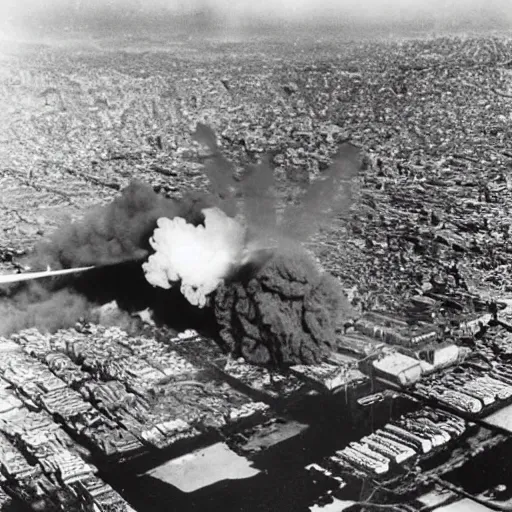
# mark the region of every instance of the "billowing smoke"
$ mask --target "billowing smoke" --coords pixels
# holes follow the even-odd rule
[[[213,210],[203,209],[206,218],[205,227],[186,227],[185,222],[160,220],[152,244],[156,251],[145,266],[148,280],[157,286],[168,288],[181,277],[181,290],[192,304],[202,307],[208,304],[213,307],[221,338],[231,352],[253,362],[274,365],[287,365],[300,362],[311,363],[317,362],[336,345],[336,332],[350,316],[350,307],[339,282],[322,270],[317,262],[299,245],[336,215],[347,212],[352,200],[352,179],[356,177],[361,164],[359,150],[345,142],[339,149],[330,168],[308,188],[299,205],[288,206],[280,217],[273,196],[273,172],[267,157],[258,165],[248,167],[240,182],[234,180],[231,167],[219,149],[214,133],[209,127],[199,124],[193,138],[210,149],[211,155],[205,166],[213,190],[231,208],[236,197],[243,196],[245,233],[235,220]]]
[[[35,253],[31,256],[29,266],[43,268],[49,266],[53,269],[98,265],[110,265],[128,261],[144,260],[151,250],[149,239],[155,228],[157,219],[164,217],[172,219],[177,216],[186,218],[189,223],[196,224],[201,221],[200,210],[214,204],[203,195],[191,195],[181,200],[169,199],[155,193],[150,186],[134,181],[110,204],[92,209],[84,218],[61,228],[48,240],[36,247]]]
[[[174,283],[180,283],[181,292],[191,304],[204,308],[207,299],[241,262],[244,248],[245,230],[236,220],[230,218],[218,208],[203,209],[205,219],[204,226],[195,226],[186,222],[184,218],[178,217],[173,219],[161,218],[150,242],[155,252],[143,266],[148,282],[168,290]]]
[[[254,363],[279,366],[300,362],[310,364],[319,362],[324,355],[336,348],[336,332],[340,322],[347,320],[350,313],[347,301],[342,292],[339,282],[329,274],[323,273],[312,259],[303,250],[281,247],[260,267],[245,277],[227,285],[221,286],[215,297],[215,316],[221,328],[220,335],[232,353]]]
[[[346,212],[351,203],[351,182],[360,168],[359,151],[349,144],[342,144],[329,169],[309,187],[299,205],[288,206],[279,216],[273,190],[273,170],[267,156],[257,165],[249,166],[238,180],[234,176],[234,167],[222,154],[213,131],[200,123],[193,136],[196,141],[208,147],[211,153],[204,166],[211,185],[211,194],[191,194],[179,199],[167,199],[141,183],[132,183],[110,204],[93,209],[81,220],[62,227],[49,240],[39,244],[25,263],[33,269],[95,266],[94,270],[84,275],[16,285],[5,291],[0,303],[0,335],[30,326],[49,331],[71,325],[80,319],[99,321],[98,306],[115,301],[125,313],[115,319],[129,325],[132,313],[150,307],[156,320],[176,324],[177,320],[189,319],[199,329],[210,322],[226,348],[252,362],[276,365],[319,361],[326,352],[335,348],[336,330],[350,316],[350,308],[338,281],[323,271],[313,257],[300,245],[335,215]]]

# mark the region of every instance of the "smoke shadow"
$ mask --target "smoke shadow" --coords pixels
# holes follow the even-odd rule
[[[179,287],[173,287],[168,290],[153,287],[147,282],[140,262],[128,262],[123,264],[94,269],[74,279],[72,283],[66,283],[75,291],[86,298],[91,303],[102,305],[115,301],[120,309],[127,314],[132,315],[148,308],[152,314],[152,319],[158,327],[166,327],[179,332],[188,329],[194,329],[202,334],[217,339],[219,334],[212,308],[198,308],[189,303],[180,291]]]

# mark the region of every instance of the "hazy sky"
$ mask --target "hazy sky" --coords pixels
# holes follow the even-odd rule
[[[440,21],[460,18],[478,20],[482,18],[499,20],[506,19],[512,20],[512,0],[0,0],[0,14],[4,19],[35,18],[57,12],[79,17],[84,15],[101,17],[105,10],[136,14],[152,13],[188,12],[200,9],[207,9],[231,20],[266,19],[277,19],[302,20],[325,17],[331,19],[377,20],[384,21],[435,20]]]

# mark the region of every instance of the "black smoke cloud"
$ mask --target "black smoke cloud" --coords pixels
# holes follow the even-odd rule
[[[340,284],[333,276],[321,272],[309,255],[292,247],[278,249],[258,270],[241,279],[220,288],[215,296],[215,315],[220,328],[220,336],[232,353],[256,364],[279,366],[302,363],[309,364],[318,363],[328,352],[336,349],[336,332],[352,314],[348,301],[342,292]]]

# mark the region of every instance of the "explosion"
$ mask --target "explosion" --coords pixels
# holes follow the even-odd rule
[[[324,220],[331,218],[333,204],[347,208],[351,201],[350,186],[343,187],[341,201],[339,197],[342,182],[354,177],[358,170],[358,152],[347,146],[336,155],[334,163],[321,180],[309,187],[301,206],[290,207],[284,212],[282,224],[277,224],[276,207],[272,198],[273,173],[267,159],[247,169],[244,178],[238,186],[245,202],[245,227],[218,208],[202,210],[205,225],[194,227],[181,218],[158,220],[158,226],[150,242],[155,252],[143,266],[148,281],[155,286],[168,289],[175,283],[181,282],[181,292],[192,305],[203,307],[208,304],[213,307],[220,337],[232,353],[254,363],[281,366],[290,364],[319,362],[336,344],[336,330],[350,316],[350,306],[336,279],[322,271],[314,260],[299,244],[317,230]],[[221,154],[213,131],[200,123],[194,135],[195,140],[208,147],[212,155],[205,165],[213,188],[232,214],[235,183],[232,175],[233,167]],[[270,240],[278,241],[273,248],[268,248]]]
[[[347,210],[351,201],[350,181],[359,170],[358,152],[348,145],[341,147],[329,170],[309,187],[300,205],[286,208],[279,223],[273,192],[274,177],[268,158],[247,168],[241,180],[234,180],[234,166],[221,153],[214,133],[209,127],[199,124],[193,138],[210,149],[210,156],[205,163],[205,171],[210,181],[211,195],[190,194],[181,199],[166,199],[147,186],[136,182],[123,190],[122,195],[110,204],[93,210],[80,221],[64,227],[47,242],[39,245],[28,262],[28,268],[66,269],[75,267],[94,266],[96,275],[87,277],[57,278],[46,283],[36,282],[19,283],[0,299],[0,315],[7,320],[0,327],[0,334],[31,326],[51,330],[72,324],[80,318],[88,318],[97,306],[115,300],[121,308],[132,313],[149,307],[155,313],[165,311],[167,319],[178,320],[187,315],[191,318],[212,318],[219,338],[230,352],[251,362],[276,366],[317,362],[336,347],[336,331],[351,315],[349,303],[336,279],[323,271],[300,243],[306,240],[335,215]],[[243,197],[245,209],[238,213],[238,197]],[[74,305],[66,310],[63,301]],[[195,317],[202,310],[207,316]]]
[[[182,293],[190,303],[201,308],[205,306],[208,297],[228,276],[240,261],[244,247],[245,229],[235,220],[230,218],[218,208],[203,209],[204,224],[196,227],[187,223],[185,219],[178,217],[173,219],[163,218],[158,219],[157,227],[149,243],[156,252],[143,265],[147,281],[153,285],[166,289],[170,288],[172,283],[180,281]]]

